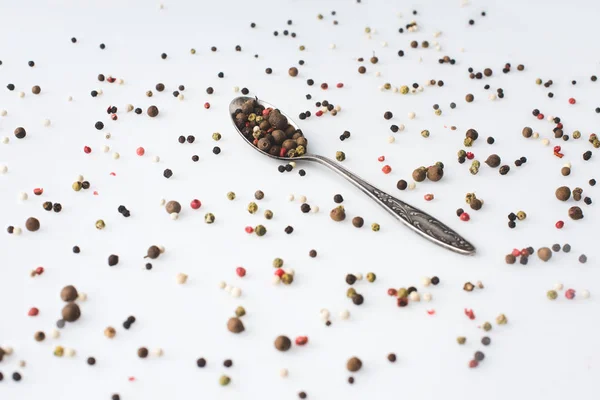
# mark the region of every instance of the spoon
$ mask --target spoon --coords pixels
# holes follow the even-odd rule
[[[260,149],[247,139],[235,123],[235,117],[236,111],[240,110],[243,103],[249,100],[255,100],[257,104],[261,105],[266,108],[277,109],[269,103],[249,97],[240,96],[232,100],[229,106],[229,111],[235,128],[245,141],[262,154],[281,161],[315,161],[327,167],[343,177],[367,195],[397,219],[415,232],[429,240],[445,248],[464,255],[473,255],[476,251],[474,246],[449,227],[433,217],[422,211],[382,191],[328,158],[315,154],[305,154],[291,158],[273,155]],[[281,114],[287,118],[288,124],[299,130],[298,125],[287,115],[279,110]]]

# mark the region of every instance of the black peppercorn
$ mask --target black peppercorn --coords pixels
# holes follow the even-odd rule
[[[362,305],[364,302],[364,297],[360,294],[354,294],[356,295],[352,296],[352,300],[353,304],[358,305]]]
[[[95,365],[96,363],[96,359],[93,357],[89,357],[87,360],[87,364],[91,366]]]
[[[230,368],[233,364],[232,360],[228,359],[224,361],[223,364],[226,368]]]
[[[406,181],[401,179],[397,183],[397,188],[400,190],[404,190],[406,189],[408,185]]]
[[[384,114],[384,118],[387,120],[391,119],[393,116],[392,112],[388,111],[387,110]]]
[[[285,231],[286,234],[291,234],[293,231],[294,230],[292,226],[287,226],[284,231]]]
[[[317,255],[317,251],[313,249],[309,251],[309,255],[311,258],[315,258]]]
[[[62,205],[59,203],[55,203],[53,206],[54,213],[55,212],[61,212],[62,208]]]
[[[213,154],[217,155],[220,154],[221,150],[218,146],[215,146],[212,151],[213,153]]]
[[[73,253],[78,254],[80,253],[80,249],[79,246],[74,246],[72,249]]]
[[[481,339],[481,343],[486,346],[490,344],[491,343],[491,339],[490,338],[486,336]]]
[[[34,67],[35,65],[34,61],[29,61],[28,63],[29,67]]]
[[[464,213],[464,209],[460,208],[459,207],[456,211],[456,215],[459,217]]]
[[[509,221],[508,223],[508,227],[512,229],[514,229],[516,227],[516,223],[513,221]]]
[[[351,274],[347,274],[345,278],[346,283],[350,285],[353,285],[356,281],[357,279],[355,275]]]
[[[193,143],[195,141],[195,137],[192,135],[188,135],[186,139],[188,143]]]
[[[309,204],[305,203],[303,203],[300,208],[303,213],[307,213],[310,212],[311,208]]]
[[[436,276],[435,276],[431,278],[431,283],[434,285],[438,285],[440,281],[440,279]]]
[[[306,175],[306,174],[305,170],[301,169],[298,171],[298,172],[301,177],[302,175],[302,177]]]
[[[193,155],[192,157],[192,161],[194,162],[198,162],[199,160],[199,156],[197,155]]]
[[[474,355],[474,359],[478,361],[482,361],[485,357],[484,353],[480,352],[482,351],[476,351]]]
[[[7,85],[7,89],[11,91],[13,91],[15,89],[15,85],[11,83]]]
[[[223,72],[219,72],[218,75],[219,78],[223,78],[224,77],[224,73]]]
[[[206,366],[206,360],[204,358],[201,358],[197,359],[196,363],[198,367],[202,368]]]
[[[172,177],[173,173],[172,170],[168,169],[165,169],[163,173],[163,176],[168,179],[171,177]]]
[[[504,165],[500,167],[499,172],[501,175],[505,175],[510,171],[510,167],[508,165]]]
[[[335,203],[339,204],[343,202],[344,200],[342,196],[343,195],[337,194],[335,195],[334,195],[333,199]]]
[[[184,136],[183,137],[182,135],[178,137],[178,142],[181,144],[185,143],[186,140]]]
[[[17,127],[14,132],[14,134],[16,138],[21,139],[25,137],[26,135],[26,130],[22,127]]]
[[[119,261],[119,257],[116,255],[110,255],[108,258],[108,264],[109,266],[113,266],[117,265]]]
[[[152,265],[151,263],[146,263],[145,266],[146,270],[151,270],[153,266]]]
[[[53,210],[52,209],[53,205],[51,202],[44,202],[43,205],[44,210],[49,211]]]
[[[17,382],[21,381],[22,377],[20,373],[18,372],[14,372],[12,375],[13,380]]]
[[[592,153],[592,152],[588,150],[589,151],[584,152],[582,156],[583,158],[583,160],[587,161],[591,159]]]

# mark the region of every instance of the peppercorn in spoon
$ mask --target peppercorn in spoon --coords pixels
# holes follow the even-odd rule
[[[308,143],[302,132],[293,120],[270,104],[260,100],[249,97],[240,96],[232,100],[229,106],[229,111],[234,125],[242,137],[257,150],[263,154],[275,159],[285,161],[315,161],[326,166],[349,181],[403,223],[420,235],[441,246],[464,255],[473,255],[476,251],[474,246],[449,227],[426,213],[390,195],[375,187],[328,158],[307,152]]]

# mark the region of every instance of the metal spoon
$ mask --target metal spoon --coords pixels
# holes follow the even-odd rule
[[[315,161],[327,167],[343,177],[371,198],[391,214],[415,232],[429,240],[445,248],[464,255],[473,255],[476,251],[474,246],[449,227],[426,213],[388,194],[365,181],[330,159],[316,154],[306,154],[301,156],[292,158],[296,161]],[[246,101],[253,98],[241,96],[232,100],[229,106],[230,115],[237,131],[250,146],[262,154],[275,159],[288,162],[292,159],[272,155],[259,149],[248,140],[237,127],[233,118],[237,109]],[[256,99],[257,103],[267,108],[277,109],[269,103]],[[279,110],[287,118],[289,124],[298,129],[298,125],[287,115]]]

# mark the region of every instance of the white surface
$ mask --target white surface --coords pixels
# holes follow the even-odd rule
[[[586,164],[580,154],[591,147],[586,136],[597,127],[598,83],[588,81],[591,74],[599,74],[595,48],[597,3],[587,1],[476,2],[464,8],[458,2],[1,2],[0,57],[0,108],[9,112],[0,118],[0,136],[10,136],[9,145],[0,145],[0,163],[9,167],[0,178],[2,225],[23,226],[27,216],[38,216],[43,228],[34,234],[0,235],[0,345],[11,345],[16,352],[1,363],[0,399],[109,399],[113,392],[123,399],[293,399],[303,389],[310,398],[585,398],[598,392],[592,380],[598,377],[598,332],[597,207],[583,205],[585,220],[573,222],[565,215],[570,204],[558,204],[553,191],[563,183],[596,198],[597,189],[586,185],[598,173],[597,155]],[[232,86],[244,87],[294,116],[326,98],[344,109],[337,115],[300,121],[313,151],[332,157],[339,149],[348,155],[344,165],[376,185],[442,219],[477,245],[478,253],[473,259],[451,253],[406,230],[361,193],[319,165],[297,165],[308,172],[278,174],[275,163],[248,148],[231,127],[226,106],[234,95]],[[526,125],[550,138],[552,124],[534,119],[530,110],[538,108],[547,115],[560,115],[569,134],[577,128],[585,136],[579,142],[556,143],[545,149],[540,140],[524,140],[519,132]],[[88,296],[82,319],[62,330],[60,339],[48,338],[63,305],[58,292],[71,283]],[[528,266],[506,265],[502,259],[512,248],[570,242],[571,254],[560,253],[544,265],[534,256]],[[394,188],[398,179],[408,179],[413,168],[442,160],[446,166],[444,180],[401,193]],[[492,329],[485,360],[477,370],[466,368],[483,332],[476,326],[505,312],[509,324]],[[466,129],[477,128],[482,138],[471,149],[482,162],[476,177],[455,161]],[[433,301],[398,309],[386,288],[416,285],[421,293],[432,292]],[[366,303],[356,308],[345,296],[344,274],[375,272],[379,280],[370,285],[366,280],[356,284]],[[444,79],[445,87],[428,88],[421,95],[382,93],[377,88],[386,81],[396,85]],[[272,259],[281,256],[297,272],[293,286],[271,286]],[[506,177],[482,164],[493,151],[512,165],[514,159],[527,155],[529,162]],[[545,291],[562,281],[566,288],[591,290],[591,299],[547,301]],[[464,205],[464,193],[475,190],[486,206],[464,224],[453,213]],[[280,334],[309,336],[309,345],[279,354],[272,341]],[[234,336],[224,326],[238,304],[246,307],[246,333]],[[328,216],[333,194],[342,193],[349,219],[335,224]],[[143,258],[148,245],[163,244],[167,252],[153,263],[153,271],[145,271]],[[345,360],[356,354],[364,361],[355,384],[348,386]],[[158,204],[161,198],[176,199],[185,207],[178,220],[173,221]],[[304,215],[287,194],[306,195],[310,204],[320,206],[321,213]],[[160,108],[159,118],[124,113],[126,103]],[[414,18],[410,14],[416,3],[422,28],[418,33],[398,34],[397,29]],[[479,81],[468,79],[467,67],[494,69],[494,77]],[[381,62],[358,75],[356,57],[369,58],[374,50]],[[510,211],[526,210],[528,217],[512,231],[505,226]],[[245,209],[255,190],[264,190],[259,213],[251,216]],[[136,348],[143,346],[165,350],[162,358],[137,359]],[[410,40],[438,40],[443,50],[409,48]],[[73,192],[70,185],[80,173],[93,184],[89,191]],[[247,235],[243,226],[263,223],[269,231],[265,238]],[[491,102],[482,86],[502,87],[507,98]],[[244,289],[238,300],[218,288],[219,280]],[[55,344],[76,350],[75,358],[57,358],[52,355]],[[390,123],[406,125],[394,144],[387,144]],[[462,291],[463,282],[483,280],[486,289],[469,293]],[[222,133],[221,155],[212,155],[212,131]],[[61,202],[63,210],[59,215],[40,208],[43,201]],[[126,81],[122,86],[96,81],[100,72]],[[442,284],[424,289],[420,277],[438,275]],[[554,100],[534,78],[553,79]],[[149,99],[144,92],[162,81],[168,89]],[[319,317],[322,308],[330,309],[333,325],[325,328]],[[307,61],[296,79],[286,74],[300,59]],[[376,157],[384,155],[394,171],[385,176]],[[365,229],[352,228],[350,220],[356,214],[365,217]],[[186,85],[184,102],[170,95],[178,84]],[[107,105],[119,106],[119,121],[107,119]],[[572,176],[565,178],[558,173],[563,163],[573,162]],[[130,313],[138,319],[129,332],[120,326]],[[109,341],[102,332],[110,324],[119,330],[115,339]],[[21,125],[29,134],[25,140],[16,140],[12,130]],[[457,65],[439,65],[437,59],[445,54],[457,59]],[[552,146],[560,143],[565,151],[565,159],[552,156]],[[197,136],[194,145],[177,143],[178,135]],[[226,389],[217,384],[222,372],[233,378]],[[109,269],[107,255],[119,254],[120,264]],[[42,264],[47,272],[30,279],[29,271]],[[241,279],[234,274],[238,264],[247,267],[248,275]],[[116,212],[122,203],[132,212],[128,220]],[[35,343],[34,331],[45,330],[47,341]],[[475,309],[476,322],[465,318],[463,307]],[[216,224],[204,225],[206,211],[216,214]],[[189,202],[197,197],[203,204],[199,211],[189,209]],[[16,369],[25,377],[18,385],[9,378]],[[101,146],[108,144],[121,158],[115,161]],[[185,286],[176,284],[177,273],[190,275]],[[97,232],[93,222],[104,218],[108,228]],[[431,105],[440,103],[444,116],[435,117]],[[364,26],[378,30],[369,41],[364,35]],[[205,357],[209,366],[198,370],[195,359]],[[42,311],[36,319],[26,316],[32,306]],[[562,232],[553,228],[557,219],[568,222]],[[399,361],[391,365],[385,355],[395,351]],[[514,65],[510,75],[501,74],[503,63]],[[368,227],[373,221],[381,224],[381,232],[371,232]],[[458,347],[455,337],[468,336],[467,345]],[[298,33],[298,38],[283,37],[283,28]],[[269,222],[261,216],[265,208],[276,216]],[[338,137],[346,129],[353,136],[340,143]],[[175,174],[169,181],[161,176],[165,167]],[[587,253],[589,263],[578,264],[578,254]],[[474,93],[475,103],[465,104],[465,93]],[[33,196],[33,187],[44,187],[43,197]],[[347,322],[338,317],[341,310],[351,310]],[[89,368],[84,359],[95,356],[98,364]],[[93,125],[101,119],[107,126],[101,133]],[[101,88],[105,94],[94,99],[88,93]],[[138,145],[146,148],[145,157],[134,155]],[[34,96],[30,87],[39,84],[43,94]],[[21,203],[16,196],[24,190],[30,199]],[[238,194],[233,203],[224,196],[231,190]],[[394,120],[383,120],[386,109],[394,112]],[[435,201],[424,202],[423,194],[435,193]],[[232,358],[234,367],[223,368],[223,359]],[[11,93],[3,87],[12,81],[18,88]],[[294,225],[294,234],[284,235],[284,226]],[[289,378],[279,378],[281,367],[289,370]],[[324,93],[317,85],[328,81],[330,89]],[[92,155],[83,154],[84,144],[93,147]],[[431,130],[431,138],[423,139],[418,132]],[[568,106],[567,98],[577,97],[577,106]],[[497,139],[492,147],[484,142],[491,135]],[[191,154],[199,154],[201,162],[191,163]],[[204,93],[207,86],[216,88],[213,96]],[[516,64],[526,64],[525,72],[516,71]],[[313,77],[316,86],[308,87],[305,80]],[[313,247],[320,256],[308,258]]]

